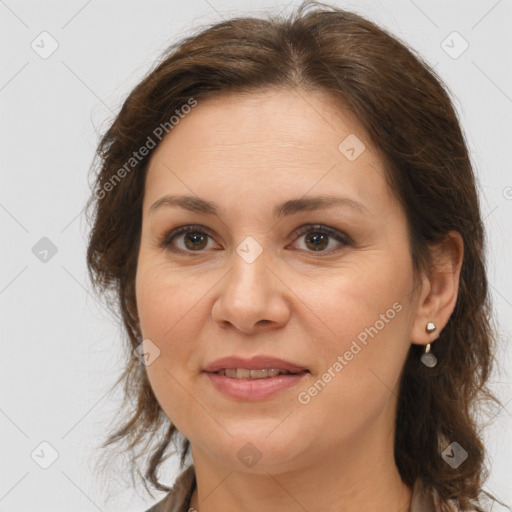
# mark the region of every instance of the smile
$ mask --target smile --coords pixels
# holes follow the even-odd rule
[[[286,391],[296,386],[310,373],[306,370],[298,373],[292,373],[275,369],[270,369],[275,375],[270,374],[268,369],[257,370],[237,369],[225,369],[214,373],[204,373],[208,378],[214,388],[222,394],[229,397],[246,401],[252,401],[268,399]],[[254,376],[250,375],[254,372]]]
[[[233,368],[226,368],[214,373],[234,379],[263,379],[268,378],[275,377],[279,375],[290,375],[294,373],[287,370],[271,368],[259,369]]]

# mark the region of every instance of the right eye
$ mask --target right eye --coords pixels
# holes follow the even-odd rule
[[[195,253],[203,251],[208,246],[208,238],[212,238],[203,226],[195,225],[190,225],[186,226],[182,226],[166,233],[160,245],[164,249],[176,252],[182,252]]]

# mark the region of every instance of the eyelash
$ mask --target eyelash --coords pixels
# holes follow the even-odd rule
[[[199,225],[187,225],[175,229],[165,234],[159,244],[161,248],[175,252],[187,253],[193,256],[200,256],[204,251],[204,249],[195,251],[172,248],[172,241],[180,235],[195,232],[214,238],[210,235],[209,230]],[[310,232],[318,232],[326,235],[331,238],[333,238],[340,243],[342,247],[351,246],[353,242],[349,236],[339,231],[320,224],[304,226],[296,230],[293,236],[298,238]],[[327,251],[323,250],[317,251],[305,251],[314,254],[333,254],[342,248],[338,247]]]

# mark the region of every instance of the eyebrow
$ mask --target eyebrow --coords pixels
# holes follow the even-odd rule
[[[364,214],[372,215],[366,206],[350,198],[341,196],[321,195],[319,196],[298,198],[285,201],[274,206],[273,211],[274,217],[281,218],[305,211],[310,211],[328,208],[338,206],[348,207]],[[170,207],[179,207],[197,213],[201,213],[209,215],[218,215],[221,209],[215,202],[205,200],[196,196],[180,195],[166,195],[154,202],[149,209],[150,214],[163,206]]]

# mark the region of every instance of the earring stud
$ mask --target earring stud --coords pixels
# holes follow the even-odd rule
[[[431,348],[431,344],[430,343],[426,345],[425,350],[420,359],[423,364],[431,369],[437,365],[437,359],[434,354],[430,352]],[[425,329],[428,334],[432,333],[438,328],[434,322],[428,322]]]
[[[426,326],[426,332],[430,334],[430,333],[434,332],[437,328],[436,324],[433,322],[428,322]]]

